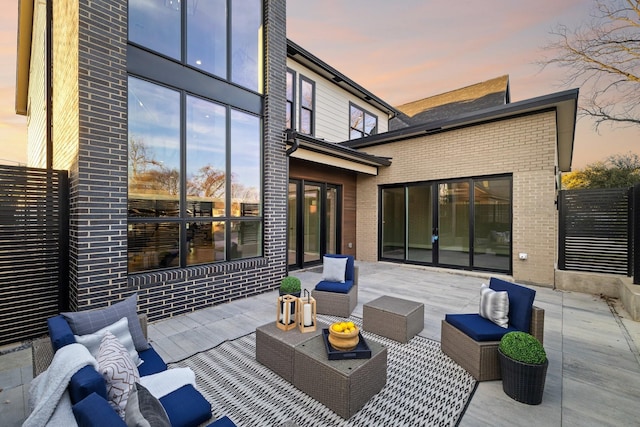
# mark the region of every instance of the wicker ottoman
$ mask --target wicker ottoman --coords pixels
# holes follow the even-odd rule
[[[371,340],[366,341],[373,353],[370,359],[329,360],[327,354],[324,342],[320,335],[303,343],[295,348],[294,386],[326,406],[344,419],[348,419],[358,411],[377,393],[385,386],[387,377],[387,348],[380,344]]]
[[[269,368],[289,382],[293,384],[294,360],[294,348],[298,345],[320,334],[322,330],[323,325],[319,323],[316,332],[301,333],[297,328],[289,331],[284,331],[278,328],[273,321],[256,328],[256,360]]]
[[[404,343],[408,342],[412,337],[421,332],[424,327],[424,304],[395,297],[389,296],[383,296],[363,305],[363,329],[370,332]]]

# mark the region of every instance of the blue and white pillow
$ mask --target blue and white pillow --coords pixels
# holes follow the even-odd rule
[[[480,292],[480,299],[479,312],[480,316],[487,319],[504,328],[508,328],[509,299],[507,291],[495,291],[485,284],[483,282]]]

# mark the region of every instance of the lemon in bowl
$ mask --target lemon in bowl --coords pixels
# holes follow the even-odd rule
[[[359,329],[352,321],[346,321],[342,322],[335,322],[328,327],[329,333],[328,340],[333,348],[339,351],[350,351],[356,348],[359,342]]]

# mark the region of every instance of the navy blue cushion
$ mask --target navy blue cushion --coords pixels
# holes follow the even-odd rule
[[[124,421],[114,410],[106,399],[95,393],[93,393],[71,407],[79,427],[111,427],[126,426]]]
[[[79,402],[89,396],[90,394],[95,393],[104,398],[107,399],[107,394],[105,380],[92,366],[88,365],[77,371],[72,377],[68,387],[71,400],[74,404]]]
[[[347,262],[345,276],[345,281],[353,281],[354,279],[354,258],[352,255],[332,254],[325,254],[324,256],[332,258],[347,258]]]
[[[325,281],[321,281],[316,285],[315,289],[319,291],[323,291],[341,293],[348,293],[351,289],[353,285],[353,280],[345,280],[345,283]]]
[[[193,386],[189,384],[178,389],[159,399],[166,411],[172,426],[173,427],[182,427],[197,426],[205,422],[211,418],[211,405]]]
[[[61,314],[47,319],[49,334],[54,352],[67,345],[76,342],[74,335],[66,319]]]
[[[448,323],[455,327],[476,341],[498,341],[508,332],[517,330],[512,326],[506,328],[499,326],[487,319],[482,317],[478,314],[446,314],[445,319]]]
[[[225,417],[220,418],[207,426],[208,427],[236,427],[236,426],[227,416],[223,416]]]
[[[536,292],[529,288],[492,277],[490,280],[490,288],[496,291],[507,291],[509,298],[509,311],[508,315],[509,321],[509,325],[520,331],[526,332],[530,332],[530,328],[533,304]]]
[[[167,370],[167,366],[158,353],[151,346],[150,348],[139,353],[139,358],[145,362],[138,366],[140,376],[144,376],[153,374],[161,372]]]

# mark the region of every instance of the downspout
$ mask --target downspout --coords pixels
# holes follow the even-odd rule
[[[52,4],[53,0],[46,0],[46,23],[45,36],[46,40],[45,45],[45,86],[46,108],[46,121],[45,125],[46,129],[46,170],[53,170],[53,154],[52,125],[53,86],[52,77],[52,31],[53,9]]]
[[[299,148],[299,142],[297,138],[296,137],[296,132],[292,130],[288,129],[290,130],[286,130],[286,142],[288,143],[292,143],[292,146],[286,150],[286,153],[287,157],[288,157]]]

